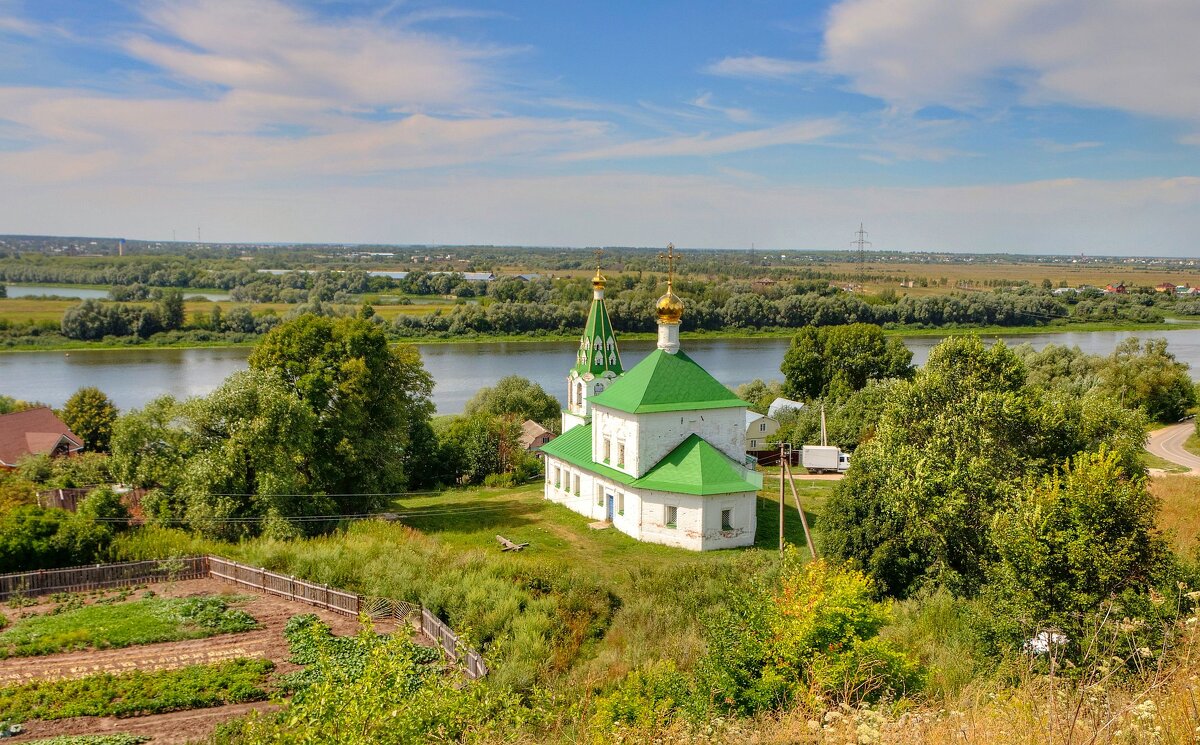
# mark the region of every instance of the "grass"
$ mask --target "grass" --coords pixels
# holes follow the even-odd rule
[[[73,609],[22,618],[0,634],[0,657],[46,655],[70,650],[115,648],[207,637],[218,634],[246,631],[257,628],[257,622],[244,611],[228,607],[228,603],[237,599],[232,596],[195,598],[153,598],[119,603],[90,605]]]
[[[1145,450],[1142,455],[1142,461],[1146,468],[1162,472],[1166,474],[1178,474],[1188,472],[1190,469],[1173,462],[1162,458]]]
[[[506,489],[459,489],[400,500],[391,508],[401,516],[401,524],[359,522],[331,535],[296,541],[256,540],[237,545],[199,544],[178,530],[146,529],[119,540],[115,550],[122,560],[210,550],[256,565],[366,594],[418,602],[440,615],[486,654],[495,680],[522,688],[549,682],[573,690],[605,685],[644,663],[667,657],[687,670],[703,651],[701,627],[705,614],[725,601],[727,591],[775,560],[778,535],[778,481],[770,479],[758,502],[758,546],[764,551],[720,551],[699,553],[636,541],[614,529],[590,530],[585,517],[543,498],[541,483]],[[801,481],[797,485],[812,525],[819,530],[821,510],[835,481]],[[789,493],[785,514],[786,540],[803,547],[803,533]],[[495,534],[531,545],[521,553],[501,553]]]
[[[1150,489],[1159,502],[1159,527],[1168,534],[1173,549],[1180,554],[1191,558],[1195,554],[1200,536],[1200,478],[1188,475],[1163,475],[1150,480]]]
[[[0,711],[13,720],[23,721],[31,719],[50,720],[84,716],[104,716],[129,717],[263,700],[267,698],[267,677],[275,667],[271,661],[258,659],[238,659],[216,664],[190,666],[174,670],[149,672],[137,671],[120,674],[103,673],[77,679],[41,681],[0,688]]]

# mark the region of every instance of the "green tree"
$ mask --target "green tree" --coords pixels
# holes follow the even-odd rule
[[[111,443],[113,475],[123,483],[141,487],[160,487],[172,494],[180,485],[183,473],[183,466],[192,453],[192,442],[181,422],[182,404],[170,396],[163,396],[150,401],[143,409],[130,411],[119,417],[114,425]]]
[[[1101,395],[1085,400],[1067,396],[1043,396],[1039,390],[1026,386],[1021,361],[1001,343],[987,350],[977,337],[953,337],[934,347],[928,362],[912,382],[894,384],[887,394],[874,436],[856,450],[853,466],[836,488],[827,508],[821,541],[829,555],[854,560],[872,575],[883,591],[904,597],[928,581],[944,583],[957,592],[974,595],[983,584],[986,565],[996,556],[989,530],[995,513],[1012,502],[1026,477],[1040,477],[1080,451],[1109,448],[1130,476],[1140,473],[1141,421],[1137,413],[1128,413]]]
[[[176,289],[164,290],[159,300],[157,318],[163,330],[169,331],[181,329],[184,325],[185,317],[185,306],[182,292]]]
[[[561,405],[536,382],[517,375],[509,375],[500,379],[494,387],[482,387],[465,405],[465,415],[510,416],[520,421],[532,420],[555,432],[559,431],[561,424]]]
[[[1099,371],[1100,387],[1128,407],[1141,408],[1152,421],[1170,423],[1180,420],[1197,401],[1195,386],[1188,373],[1188,364],[1180,363],[1167,349],[1167,341],[1163,339],[1150,339],[1143,343],[1135,337],[1121,342],[1114,351],[1103,363]]]
[[[899,339],[886,337],[880,327],[872,324],[857,323],[840,326],[806,327],[795,336],[780,368],[785,378],[784,391],[790,397],[813,399],[825,396],[849,394],[865,387],[868,381],[895,378],[908,379],[914,374],[911,364],[912,354]]]
[[[766,414],[770,405],[776,398],[783,397],[783,388],[781,383],[773,380],[768,382],[761,379],[755,379],[736,388],[735,393],[743,400],[751,404],[750,410],[762,414]]]
[[[117,417],[118,410],[106,394],[96,387],[88,386],[79,389],[69,398],[61,412],[62,419],[74,433],[80,436],[89,449],[106,453],[109,449],[113,426]]]
[[[381,326],[360,318],[333,318],[305,315],[275,327],[249,357],[250,369],[273,372],[315,415],[313,451],[309,465],[314,489],[337,495],[375,495],[403,490],[408,482],[403,466],[414,428],[428,420],[434,410],[430,397],[434,383],[423,367],[418,350],[405,344],[391,349]],[[385,501],[376,496],[337,496],[340,507],[349,512],[370,511]]]
[[[191,526],[208,534],[232,537],[259,532],[256,523],[230,521],[263,518],[268,534],[281,537],[295,533],[286,518],[333,513],[334,504],[310,484],[308,465],[316,454],[314,450],[315,415],[274,374],[252,369],[233,374],[212,395],[187,402],[182,413],[193,455],[186,461],[179,490],[186,503],[186,518]]]
[[[1142,476],[1130,477],[1114,453],[1100,452],[1078,455],[1063,472],[1028,480],[1015,501],[996,515],[991,531],[998,558],[990,568],[989,606],[1001,609],[1006,621],[1015,628],[1011,638],[1017,642],[1048,626],[1067,632],[1068,638],[1085,637],[1088,621],[1108,599],[1123,598],[1124,614],[1138,607],[1134,597],[1146,598],[1151,588],[1160,587],[1176,573],[1169,547],[1156,529],[1157,502]]]

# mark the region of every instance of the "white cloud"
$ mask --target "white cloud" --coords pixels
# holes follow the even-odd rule
[[[793,77],[819,69],[814,64],[802,61],[752,55],[746,56],[727,57],[706,67],[705,71],[711,74],[727,77],[741,78],[784,79]]]
[[[706,92],[691,101],[691,105],[697,108],[722,114],[731,121],[738,123],[748,123],[754,120],[754,116],[752,112],[747,109],[742,108],[721,106],[713,102],[713,95],[711,92]]]
[[[1200,119],[1200,76],[1196,76],[1195,38],[1200,25],[1200,4],[1192,0],[1062,0],[1050,4],[1040,0],[998,0],[994,2],[962,2],[958,0],[843,0],[830,10],[822,63],[824,69],[847,77],[855,89],[902,107],[917,108],[928,105],[981,106],[991,101],[999,86],[1013,86],[1028,104],[1054,103],[1111,108],[1135,113],[1191,120]]]
[[[362,19],[339,20],[317,19],[276,0],[186,0],[182,2],[154,2],[146,13],[154,35],[131,36],[124,45],[127,52],[188,82],[266,94],[304,97],[346,107],[385,107],[409,112],[447,107],[457,111],[479,94],[480,85],[487,74],[480,62],[499,50],[466,46],[452,40]]]
[[[669,137],[634,141],[586,151],[569,153],[559,156],[564,160],[587,160],[687,156],[710,156],[783,145],[794,145],[814,143],[839,133],[842,128],[839,122],[833,119],[812,119],[766,128],[718,136],[703,134]]]

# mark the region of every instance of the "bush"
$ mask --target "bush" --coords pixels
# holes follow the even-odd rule
[[[709,653],[699,668],[700,689],[710,694],[710,707],[746,714],[775,709],[799,699],[813,705],[832,697],[846,702],[873,701],[885,696],[901,696],[920,688],[919,669],[910,659],[876,635],[890,617],[890,606],[875,601],[873,584],[863,573],[821,561],[801,565],[798,552],[790,550],[778,581],[761,583],[756,589],[733,598],[729,607],[715,614],[708,625]]]
[[[614,692],[598,700],[592,722],[593,726],[604,733],[614,733],[624,730],[646,733],[653,733],[670,725],[691,695],[687,678],[676,669],[673,663],[663,661],[632,672],[622,681]]]

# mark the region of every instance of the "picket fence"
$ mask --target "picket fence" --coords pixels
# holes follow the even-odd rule
[[[6,574],[0,574],[0,602],[16,596],[33,597],[62,592],[78,592],[168,581],[210,578],[353,617],[365,614],[377,620],[384,618],[412,624],[437,645],[454,662],[462,661],[466,676],[471,679],[484,678],[489,670],[479,652],[463,645],[455,632],[433,613],[419,605],[399,600],[364,596],[214,556],[194,556],[164,561],[136,561]]]

